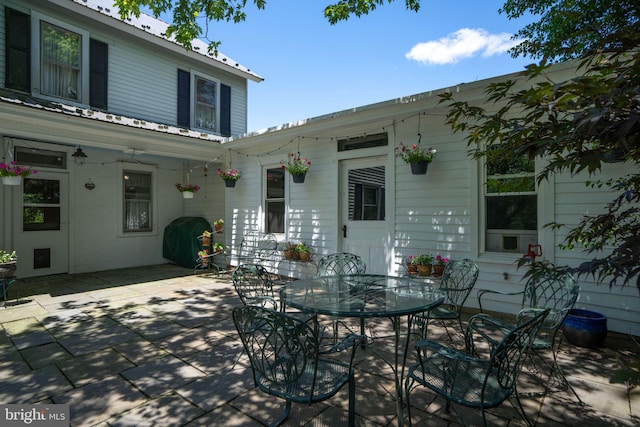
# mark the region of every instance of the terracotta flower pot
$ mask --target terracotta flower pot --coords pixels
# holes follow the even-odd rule
[[[433,266],[433,275],[436,277],[441,277],[446,267],[445,265],[437,265],[437,264]]]
[[[222,231],[224,226],[222,225],[214,225],[214,228],[215,232],[220,232]]]
[[[432,267],[431,265],[417,265],[418,273],[419,276],[429,276],[431,275]]]
[[[417,266],[417,265],[409,263],[407,265],[407,269],[409,274],[417,274],[418,271]]]
[[[309,261],[310,259],[310,255],[312,255],[308,252],[302,252],[298,254],[300,255],[299,256],[301,261]]]

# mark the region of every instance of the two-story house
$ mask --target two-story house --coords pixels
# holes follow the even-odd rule
[[[168,223],[180,216],[204,216],[211,219],[224,215],[224,187],[214,171],[226,162],[221,143],[226,137],[247,132],[248,83],[262,81],[260,76],[225,55],[208,53],[206,43],[196,40],[189,51],[165,36],[167,24],[148,15],[122,20],[111,0],[0,0],[0,162],[32,166],[39,171],[16,186],[0,185],[0,247],[19,252],[18,275],[24,277],[162,263],[163,232]],[[202,187],[194,199],[184,200],[174,184],[191,183]]]

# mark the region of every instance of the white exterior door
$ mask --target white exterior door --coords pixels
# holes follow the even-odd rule
[[[366,273],[379,274],[388,274],[387,262],[390,258],[386,242],[388,233],[386,206],[386,187],[387,189],[386,157],[382,157],[342,160],[340,166],[340,214],[341,218],[340,231],[342,251],[356,254],[363,258],[367,265]]]
[[[13,225],[13,237],[14,247],[18,254],[17,277],[22,278],[65,273],[69,272],[68,197],[68,175],[64,173],[46,172],[41,172],[24,179],[22,185],[14,190],[20,193],[14,198]]]

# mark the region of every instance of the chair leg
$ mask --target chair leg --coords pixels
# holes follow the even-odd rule
[[[569,390],[574,394],[580,404],[584,404],[584,403],[577,393],[576,391],[566,377],[562,369],[558,363],[557,358],[557,352],[559,349],[561,341],[556,351],[552,349],[553,357],[553,366],[551,367],[552,371],[551,372],[551,377],[555,374],[560,377]]]
[[[521,417],[522,417],[529,427],[534,427],[534,425],[531,421],[527,415],[520,399],[519,394],[517,387],[517,383],[515,384],[514,385],[514,389],[513,394],[515,395],[516,399],[519,409]],[[484,416],[484,409],[483,411],[483,418]],[[486,425],[486,418],[485,420],[485,427]]]
[[[348,423],[349,427],[355,427],[355,378],[353,370],[349,376],[348,388],[349,386],[349,393],[348,416]]]
[[[408,427],[412,427],[411,405],[410,398],[410,394],[411,388],[413,384],[413,380],[409,377],[406,378],[405,385],[406,400]],[[403,421],[402,425],[404,423],[404,419]],[[400,421],[399,424],[401,424]]]
[[[290,413],[292,405],[291,401],[287,400],[286,402],[285,409],[284,413],[270,424],[269,427],[276,427],[281,425],[288,417]]]

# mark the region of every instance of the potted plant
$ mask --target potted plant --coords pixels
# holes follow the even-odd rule
[[[208,269],[209,259],[209,254],[208,249],[203,249],[198,252],[198,263],[199,261],[202,267],[207,267]]]
[[[298,255],[297,254],[297,244],[292,242],[287,242],[287,243],[283,252],[285,259],[289,260],[294,259],[294,254]]]
[[[433,275],[436,277],[440,277],[443,273],[446,266],[449,261],[449,259],[441,256],[442,255],[437,255],[434,262],[433,267]]]
[[[427,276],[431,275],[432,264],[433,262],[433,257],[428,254],[422,254],[413,258],[412,263],[416,265],[418,270],[418,276]]]
[[[210,244],[211,232],[207,230],[205,230],[200,237],[201,237],[203,247],[204,246],[209,246]]]
[[[219,253],[224,252],[224,244],[220,243],[215,243],[213,246],[213,251],[215,254]]]
[[[36,174],[39,172],[37,170],[31,167],[18,166],[14,160],[8,164],[0,161],[0,176],[2,179],[4,185],[20,185],[22,181],[22,178],[28,177],[32,174]]]
[[[222,178],[225,183],[226,187],[235,187],[236,182],[241,178],[241,174],[238,170],[234,169],[229,169],[224,171],[219,168],[217,170],[218,175]]]
[[[436,150],[431,147],[425,149],[420,146],[420,144],[414,144],[410,147],[405,146],[402,142],[396,149],[396,155],[407,163],[411,165],[412,174],[426,174],[428,166],[428,164],[432,162],[436,154]]]
[[[410,256],[409,257],[407,263],[407,268],[408,274],[413,275],[417,274],[418,270],[417,268],[417,264],[414,264],[413,261],[416,257],[417,256],[412,255]]]
[[[296,252],[298,253],[300,261],[309,261],[310,259],[311,252],[311,248],[304,243],[305,242],[301,242],[296,245]]]
[[[216,232],[220,232],[223,230],[224,224],[224,220],[221,218],[213,222],[214,228],[214,229]]]
[[[200,186],[195,184],[187,184],[185,185],[180,183],[176,183],[175,185],[178,190],[179,191],[180,191],[185,199],[192,198],[193,198],[195,193],[200,190]]]
[[[17,266],[17,255],[15,251],[11,252],[7,252],[3,250],[0,250],[0,278],[5,278],[14,277]]]
[[[289,158],[287,162],[281,161],[281,167],[292,175],[293,181],[295,183],[304,183],[305,177],[309,169],[311,164],[310,160],[306,158],[302,159],[299,153],[290,153]]]

